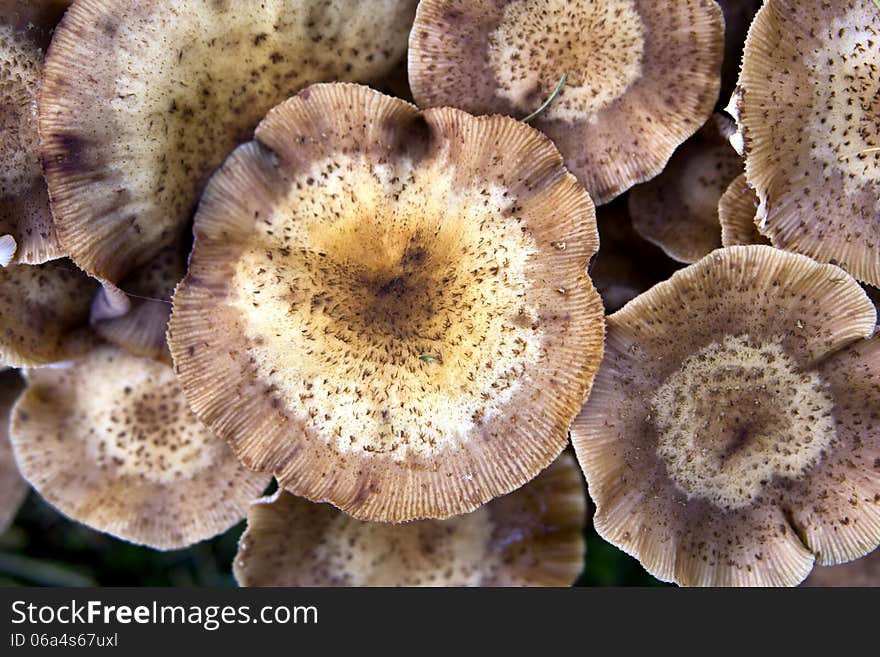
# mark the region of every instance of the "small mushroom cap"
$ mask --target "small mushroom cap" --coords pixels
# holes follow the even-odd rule
[[[255,502],[248,513],[248,528],[242,536],[232,570],[241,586],[570,586],[583,568],[586,493],[581,475],[572,455],[565,453],[532,481],[508,495],[493,500],[476,511],[445,520],[426,520],[400,524],[372,523],[355,520],[329,505],[311,503],[281,490],[275,496]]]
[[[811,574],[805,581],[803,585],[809,587],[880,587],[880,550],[875,550],[866,556],[844,564],[827,567],[816,567]]]
[[[7,262],[35,264],[62,257],[64,253],[56,235],[47,192],[40,165],[36,107],[42,72],[44,48],[47,43],[50,26],[32,23],[41,14],[22,2],[0,2],[0,104],[4,108],[0,115],[0,160],[4,164],[0,173],[0,236],[8,247],[11,238],[16,246]],[[37,7],[51,3],[36,3]]]
[[[734,105],[745,155],[747,179],[759,197],[758,228],[777,247],[806,254],[822,262],[837,263],[860,281],[880,286],[880,129],[877,118],[880,107],[877,43],[880,36],[880,10],[871,2],[796,2],[792,0],[767,0],[750,28]]]
[[[68,359],[84,352],[94,344],[88,328],[89,303],[99,285],[80,271],[67,259],[40,265],[15,265],[0,270],[0,364],[17,367],[43,365]]]
[[[120,283],[121,290],[130,295],[130,311],[118,317],[111,313],[107,318],[100,312],[105,303],[93,303],[91,324],[95,332],[105,340],[120,347],[131,354],[172,363],[166,340],[167,323],[171,312],[171,298],[175,288],[186,272],[186,258],[179,246],[173,245],[163,250],[154,260],[135,271]],[[97,293],[103,297],[106,293],[103,288]]]
[[[756,224],[756,215],[758,204],[758,197],[748,184],[745,174],[740,174],[727,188],[718,203],[718,216],[721,226],[721,237],[723,246],[749,245],[754,244],[769,244],[769,240],[758,232]]]
[[[101,346],[66,367],[33,369],[27,372],[28,388],[13,408],[12,443],[23,475],[46,500],[73,519],[128,541],[164,550],[184,547],[228,529],[245,516],[249,502],[257,498],[269,482],[269,475],[251,472],[241,467],[231,450],[190,413],[170,365],[132,356],[112,346]]]
[[[73,260],[94,277],[116,284],[130,271],[150,261],[163,248],[176,242],[188,222],[206,180],[234,146],[251,138],[253,129],[269,108],[313,81],[339,79],[369,81],[386,73],[403,57],[416,0],[379,0],[358,3],[347,0],[269,0],[261,3],[196,0],[87,0],[73,5],[58,28],[47,57],[39,110],[42,158],[60,238]]]
[[[876,310],[856,282],[839,268],[765,246],[740,246],[718,250],[637,298],[608,318],[606,355],[588,402],[572,426],[572,441],[597,508],[595,526],[600,535],[637,558],[655,577],[685,585],[795,585],[807,576],[815,563],[838,563],[873,550],[880,541],[880,482],[876,465],[880,452],[880,425],[875,414],[880,402],[880,339],[864,340],[874,332]]]
[[[661,248],[672,258],[680,262],[693,263],[722,245],[718,214],[719,199],[732,181],[742,172],[743,166],[741,158],[729,143],[729,135],[735,131],[734,123],[725,117],[715,114],[699,132],[683,144],[674,154],[665,170],[653,180],[633,188],[629,195],[629,207],[634,227],[638,233]]]
[[[9,438],[10,415],[13,404],[24,387],[21,377],[17,371],[13,370],[0,372],[0,535],[4,532],[10,525],[27,494],[30,488],[19,472]]]
[[[475,114],[506,114],[520,119],[534,111],[551,93],[564,72],[568,80],[556,100],[531,123],[551,138],[565,158],[566,166],[577,176],[597,204],[603,205],[633,185],[658,175],[678,145],[695,132],[709,118],[718,97],[723,38],[723,17],[717,3],[705,0],[678,0],[660,3],[647,0],[617,0],[602,2],[543,0],[421,0],[410,37],[409,70],[412,91],[420,107],[454,106]]]
[[[237,148],[207,187],[195,220],[196,241],[187,276],[176,289],[168,342],[188,400],[198,416],[228,441],[248,468],[273,471],[284,489],[314,501],[329,501],[359,519],[390,521],[445,517],[466,512],[527,482],[557,457],[567,443],[567,429],[587,393],[601,357],[604,328],[602,303],[585,270],[598,245],[594,207],[549,140],[530,127],[506,117],[474,117],[450,108],[420,112],[414,106],[355,84],[318,84],[273,109],[256,130],[257,141]]]

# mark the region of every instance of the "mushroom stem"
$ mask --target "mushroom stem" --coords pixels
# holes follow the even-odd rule
[[[522,122],[527,123],[538,117],[541,113],[545,111],[558,96],[561,92],[567,80],[567,73],[563,73],[563,74],[552,93],[544,102],[540,107],[526,117],[522,119]]]

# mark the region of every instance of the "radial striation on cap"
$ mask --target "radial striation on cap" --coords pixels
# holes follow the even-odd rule
[[[840,563],[868,553],[880,543],[880,422],[876,413],[880,400],[880,339],[870,339],[876,323],[876,310],[858,284],[841,269],[764,245],[723,248],[673,275],[609,317],[605,358],[589,399],[572,427],[572,440],[597,508],[594,526],[603,537],[634,556],[656,577],[684,585],[796,585],[808,575],[814,564]]]
[[[511,494],[494,499],[476,511],[445,520],[424,520],[400,524],[372,523],[355,520],[329,505],[311,503],[281,490],[272,497],[255,502],[248,513],[248,528],[241,538],[232,570],[241,586],[570,586],[583,568],[586,497],[582,476],[572,455],[565,453],[532,481]]]
[[[187,276],[177,288],[169,330],[170,351],[190,404],[199,417],[230,444],[248,468],[273,471],[284,489],[314,501],[329,501],[359,519],[390,521],[445,517],[466,512],[527,482],[556,458],[567,443],[567,428],[581,406],[601,359],[604,328],[602,303],[585,270],[598,245],[594,207],[549,140],[531,127],[505,117],[474,117],[452,108],[424,111],[359,85],[324,84],[311,87],[272,110],[256,130],[257,141],[239,147],[209,183],[195,219],[196,241]]]
[[[809,255],[822,262],[836,263],[862,282],[880,286],[880,74],[877,43],[880,38],[880,11],[871,1],[851,0],[836,2],[767,0],[749,30],[738,87],[731,104],[737,119],[745,155],[747,179],[759,197],[758,228],[777,247]]]
[[[719,6],[710,0],[678,0],[661,3],[644,0],[614,0],[605,2],[551,0],[421,0],[410,37],[409,74],[414,97],[421,107],[454,106],[475,114],[504,114],[519,118],[527,116],[547,99],[564,73],[568,81],[555,101],[531,123],[552,138],[570,168],[598,204],[606,203],[635,184],[659,175],[677,146],[699,129],[711,115],[718,96],[723,46],[723,17]]]
[[[57,30],[47,58],[39,109],[42,159],[60,239],[74,261],[91,275],[114,284],[178,239],[190,218],[206,179],[235,145],[252,138],[252,130],[268,109],[312,82],[336,79],[370,81],[387,73],[403,58],[416,0],[379,0],[368,2],[341,0],[269,0],[261,3],[196,0],[80,0],[73,5]]]
[[[271,476],[245,470],[225,443],[202,425],[188,408],[170,365],[132,356],[112,346],[101,346],[66,367],[32,369],[27,372],[28,388],[13,409],[11,436],[21,473],[48,502],[73,519],[128,541],[164,550],[184,547],[228,529],[244,517],[250,502],[258,497],[268,484]]]
[[[730,183],[718,203],[718,216],[721,226],[721,240],[724,247],[741,245],[762,244],[770,245],[770,241],[759,232],[756,223],[756,216],[758,204],[758,197],[748,184],[745,174],[742,174]]]
[[[14,370],[0,371],[0,535],[7,530],[24,500],[29,490],[28,484],[22,477],[17,466],[9,437],[9,429],[11,409],[14,403],[24,388],[23,382],[18,372]]]

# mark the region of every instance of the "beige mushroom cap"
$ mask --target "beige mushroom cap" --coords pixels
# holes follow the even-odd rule
[[[69,359],[87,350],[93,343],[88,326],[90,301],[99,285],[80,271],[67,259],[40,265],[16,265],[0,269],[0,365],[15,366],[38,366]]]
[[[13,409],[11,439],[23,475],[47,501],[75,520],[128,541],[164,550],[184,547],[228,529],[245,516],[248,504],[263,492],[271,476],[243,469],[229,448],[198,421],[187,406],[170,365],[132,356],[112,346],[101,346],[68,366],[28,370],[28,388]]]
[[[58,28],[48,54],[39,109],[42,158],[60,239],[76,263],[96,278],[114,284],[178,239],[193,211],[207,178],[234,146],[251,138],[253,129],[269,108],[314,81],[339,79],[368,81],[386,74],[403,57],[416,0],[375,0],[367,3],[344,0],[268,0],[260,3],[198,0],[81,0],[73,5]]]
[[[632,189],[629,195],[629,207],[634,227],[639,234],[661,248],[672,258],[680,262],[693,263],[722,245],[718,211],[719,200],[728,186],[743,170],[742,159],[730,145],[729,137],[735,130],[734,122],[716,113],[704,127],[677,150],[662,173],[652,180]]]
[[[567,429],[587,393],[601,357],[604,328],[602,303],[585,270],[598,245],[593,205],[548,139],[528,126],[505,117],[473,117],[453,108],[419,112],[414,106],[355,84],[314,85],[271,111],[255,132],[258,140],[237,149],[207,186],[195,222],[196,241],[187,276],[176,290],[168,343],[188,400],[199,417],[229,442],[248,468],[273,471],[284,489],[314,501],[329,501],[359,519],[390,521],[445,517],[466,512],[527,482],[556,458],[567,443]]]
[[[758,232],[756,224],[756,215],[758,203],[758,198],[754,191],[749,187],[745,174],[741,174],[734,180],[730,184],[718,202],[718,216],[721,226],[721,239],[723,246],[731,246],[757,244],[769,244],[769,240]]]
[[[861,558],[844,564],[827,567],[816,567],[811,574],[805,581],[803,585],[809,587],[880,587],[880,548]]]
[[[52,25],[51,19],[59,17],[65,3],[38,2],[28,3],[5,0],[0,3],[0,104],[4,110],[0,114],[0,160],[3,164],[0,174],[0,237],[6,247],[12,246],[10,254],[0,264],[17,263],[37,264],[61,257],[64,253],[56,235],[45,182],[41,171],[37,122],[37,101],[42,73],[44,52]]]
[[[880,11],[871,1],[797,2],[790,0],[767,0],[750,27],[737,93],[732,102],[740,130],[746,161],[746,174],[760,201],[757,220],[760,232],[770,238],[774,246],[840,265],[860,281],[880,286],[880,64],[877,47],[880,36]]]
[[[454,106],[475,114],[507,114],[519,119],[531,113],[550,95],[563,73],[567,74],[566,85],[550,107],[533,121],[533,125],[548,135],[562,152],[568,168],[576,175],[598,205],[604,204],[632,186],[660,174],[676,147],[708,120],[718,97],[723,43],[723,17],[717,3],[706,0],[677,0],[660,3],[650,0],[614,0],[603,2],[543,0],[421,0],[410,37],[409,76],[414,96],[421,107]]]
[[[808,575],[814,563],[830,564],[857,558],[880,544],[880,424],[876,411],[880,403],[880,338],[870,339],[877,319],[875,309],[857,283],[841,269],[766,246],[739,246],[717,251],[672,276],[609,317],[606,356],[589,399],[572,427],[572,440],[597,508],[594,526],[603,537],[634,556],[656,577],[684,585],[796,585]]]
[[[17,371],[7,370],[0,373],[0,535],[8,528],[21,505],[26,497],[29,490],[28,484],[22,477],[17,466],[9,438],[9,431],[10,415],[13,404],[24,387],[22,380]]]
[[[586,490],[574,457],[565,452],[534,480],[509,495],[496,498],[476,511],[445,520],[426,520],[400,524],[372,523],[355,520],[328,505],[314,504],[283,491],[253,504],[248,515],[248,529],[241,537],[233,568],[237,581],[243,586],[570,586],[583,568]]]

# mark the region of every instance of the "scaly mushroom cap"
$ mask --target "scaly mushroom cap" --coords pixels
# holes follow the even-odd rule
[[[769,244],[769,240],[758,231],[755,221],[758,203],[758,198],[754,191],[749,186],[744,173],[731,182],[719,201],[718,206],[718,216],[721,226],[721,238],[723,246],[729,246],[759,244]]]
[[[866,556],[845,564],[828,567],[817,567],[805,581],[803,586],[814,587],[880,587],[880,550],[876,550]]]
[[[200,423],[189,410],[170,365],[132,356],[112,346],[102,346],[66,367],[33,369],[27,372],[28,388],[13,409],[11,440],[23,475],[47,501],[75,520],[128,541],[163,550],[184,547],[228,529],[245,516],[248,504],[262,493],[271,477],[243,469],[227,446]]]
[[[662,173],[652,180],[631,190],[629,197],[629,207],[634,229],[646,239],[657,245],[672,258],[680,262],[693,263],[722,245],[718,213],[719,200],[730,183],[742,172],[743,166],[740,156],[730,145],[729,136],[736,129],[729,119],[715,114],[702,129],[677,150]]]
[[[93,343],[88,327],[90,301],[98,287],[97,283],[82,273],[68,259],[41,265],[15,265],[0,270],[0,364],[14,367],[43,365],[68,359],[85,352]]]
[[[12,247],[8,258],[4,257],[0,263],[4,266],[10,262],[36,264],[62,257],[64,253],[56,235],[45,182],[41,171],[37,122],[37,99],[42,74],[44,49],[48,43],[53,18],[59,17],[65,3],[38,2],[31,4],[7,0],[0,2],[0,104],[4,110],[0,114],[0,160],[3,164],[0,174],[0,236],[7,248]]]
[[[0,535],[8,528],[25,498],[29,489],[28,485],[19,472],[9,438],[10,413],[14,402],[24,388],[22,380],[17,371],[9,370],[0,373]]]
[[[186,272],[186,258],[177,244],[166,248],[152,261],[141,267],[121,282],[121,289],[132,295],[129,310],[125,315],[105,317],[101,315],[100,309],[106,307],[103,298],[96,299],[92,307],[91,324],[96,333],[107,341],[118,346],[131,354],[172,363],[166,340],[167,325],[171,310],[171,298],[175,288]],[[100,298],[106,295],[106,287],[97,292]]]
[[[749,32],[737,94],[731,103],[737,117],[746,160],[746,176],[759,197],[758,227],[777,247],[809,255],[820,261],[838,264],[861,281],[880,286],[880,79],[877,44],[880,39],[880,11],[871,1],[851,0],[835,2],[768,0],[756,17]]]
[[[420,107],[455,106],[475,114],[506,114],[520,118],[532,113],[551,94],[564,72],[568,79],[559,97],[532,123],[551,138],[565,158],[567,167],[577,176],[597,204],[606,203],[633,185],[660,174],[674,149],[708,120],[718,97],[723,41],[723,18],[720,8],[711,0],[678,0],[662,3],[646,0],[613,0],[602,2],[555,0],[421,0],[410,37],[409,72],[412,91]]]
[[[474,117],[450,108],[420,112],[414,106],[355,84],[314,85],[271,111],[256,130],[257,141],[239,147],[208,184],[195,220],[196,241],[187,276],[177,289],[169,330],[170,352],[195,414],[229,442],[248,468],[274,471],[282,488],[315,501],[328,501],[360,519],[390,521],[443,517],[466,512],[525,483],[553,461],[567,443],[567,429],[587,393],[601,357],[604,328],[602,303],[585,270],[598,245],[593,205],[548,139],[524,124],[504,117]]]
[[[355,520],[328,505],[314,504],[283,491],[253,504],[248,514],[248,528],[241,538],[233,569],[241,586],[569,586],[583,569],[586,494],[583,481],[574,459],[567,452],[532,481],[511,494],[495,499],[476,511],[445,520],[426,520],[400,524],[372,523]]]
[[[876,310],[855,281],[839,268],[765,246],[741,246],[718,250],[643,294],[609,318],[606,356],[590,397],[571,429],[573,443],[597,507],[595,526],[600,535],[637,558],[655,577],[685,585],[795,585],[807,576],[815,563],[830,564],[854,559],[875,548],[880,540],[880,419],[880,338],[863,340],[874,332]]]
[[[314,81],[339,79],[368,81],[386,74],[403,56],[416,0],[378,0],[364,3],[345,0],[271,0],[259,3],[198,0],[81,0],[71,8],[56,33],[45,64],[45,78],[39,105],[42,158],[60,238],[73,260],[95,277],[113,284],[175,242],[190,218],[206,179],[233,147],[251,138],[253,128],[269,108]]]

